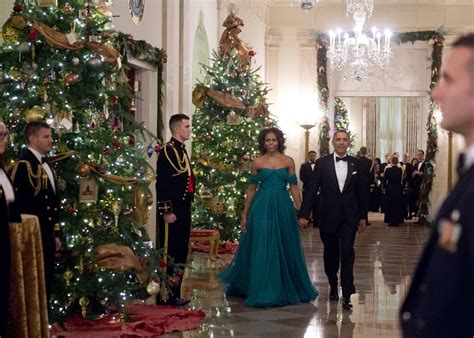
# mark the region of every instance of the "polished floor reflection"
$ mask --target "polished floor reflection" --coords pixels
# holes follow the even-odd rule
[[[321,295],[312,303],[275,308],[261,309],[244,307],[242,299],[225,297],[222,285],[216,279],[216,275],[230,262],[231,256],[225,255],[215,262],[210,261],[206,254],[194,253],[184,283],[185,296],[192,298],[192,306],[203,309],[208,314],[199,330],[171,334],[166,337],[312,337],[343,338],[400,337],[397,317],[399,307],[405,296],[412,274],[430,230],[410,222],[395,228],[389,227],[381,222],[383,214],[371,214],[369,218],[372,224],[365,233],[358,235],[356,239],[355,285],[358,292],[352,296],[353,311],[343,310],[340,303],[329,301],[328,296],[329,291],[322,261],[322,245],[317,228],[308,228],[302,231],[302,237],[306,260],[313,282]]]

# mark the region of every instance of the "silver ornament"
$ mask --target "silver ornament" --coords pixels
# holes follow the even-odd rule
[[[152,280],[147,286],[147,292],[151,295],[155,295],[159,294],[160,290],[160,283],[154,280]]]

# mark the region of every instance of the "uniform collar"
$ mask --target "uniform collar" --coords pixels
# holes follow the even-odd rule
[[[177,147],[184,149],[185,149],[185,144],[183,143],[177,139],[173,137],[171,137],[170,143]]]

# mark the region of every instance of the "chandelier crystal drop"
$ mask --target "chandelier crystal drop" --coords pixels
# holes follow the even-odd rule
[[[370,18],[372,14],[374,5],[373,0],[346,0],[346,13],[347,17],[352,16],[356,24],[362,26],[364,25],[366,19]]]

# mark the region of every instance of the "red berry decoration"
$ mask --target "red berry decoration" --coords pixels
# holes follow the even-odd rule
[[[252,57],[256,55],[256,52],[253,50],[249,50],[248,53],[249,56]]]
[[[111,98],[111,102],[113,105],[118,104],[119,100],[117,96],[113,95]]]
[[[14,5],[13,10],[14,12],[19,13],[23,12],[23,8],[22,4],[17,3],[17,4]]]
[[[29,32],[28,37],[28,39],[32,41],[36,40],[38,33],[39,32],[35,30],[31,30],[33,31]]]
[[[158,153],[161,151],[161,147],[158,145],[157,144],[154,148],[154,150],[157,154]]]
[[[116,150],[117,148],[117,150],[121,148],[122,145],[120,141],[119,140],[115,140],[117,141],[114,141],[113,145]]]
[[[70,215],[74,213],[74,208],[70,206],[69,206],[66,211],[68,212],[66,213]]]
[[[160,268],[165,268],[166,266],[166,261],[165,263],[164,259],[160,259],[159,264]]]

